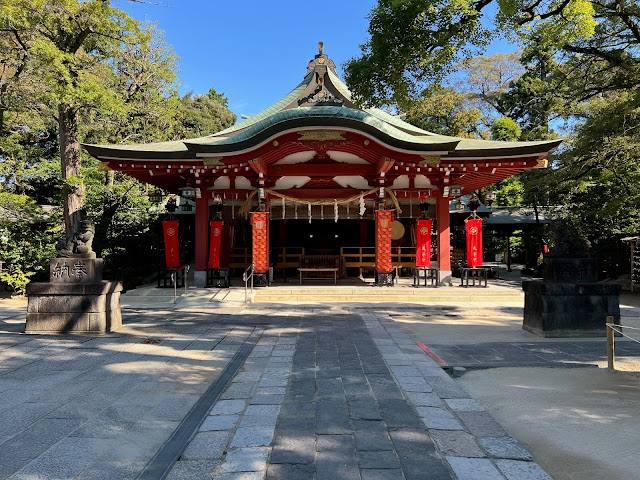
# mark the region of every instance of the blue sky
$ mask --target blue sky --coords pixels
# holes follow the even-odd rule
[[[165,38],[180,58],[181,93],[192,91],[203,95],[213,86],[218,92],[224,92],[229,100],[229,107],[236,114],[254,115],[285,95],[302,80],[308,63],[318,51],[318,41],[325,41],[325,53],[335,61],[341,75],[340,65],[350,57],[358,55],[360,44],[366,41],[368,22],[365,16],[377,2],[373,0],[326,0],[320,3],[285,0],[268,1],[156,0],[168,7],[120,1],[113,3],[136,19],[156,22],[165,33]]]
[[[238,115],[253,115],[280,99],[299,83],[306,71],[306,65],[318,51],[318,41],[324,41],[326,54],[335,62],[342,78],[341,63],[360,53],[359,45],[367,41],[368,13],[377,0],[328,0],[308,3],[290,0],[259,1],[255,0],[226,1],[200,0],[151,0],[147,3],[135,3],[119,0],[113,4],[129,13],[134,19],[156,22],[165,33],[165,38],[180,58],[181,93],[193,92],[202,95],[212,87],[228,96],[230,109]]]

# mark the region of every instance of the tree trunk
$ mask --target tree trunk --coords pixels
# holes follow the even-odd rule
[[[111,192],[113,190],[115,177],[115,171],[110,169],[106,171],[105,178],[105,184]]]
[[[72,179],[73,182],[71,186],[66,181],[63,188],[65,231],[68,241],[72,238],[74,233],[78,231],[84,205],[84,197],[85,189],[84,184],[80,183],[81,167],[81,159],[78,129],[78,115],[74,109],[66,105],[58,105],[59,118],[61,169],[62,175],[65,180]]]

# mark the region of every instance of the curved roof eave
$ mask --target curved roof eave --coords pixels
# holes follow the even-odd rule
[[[116,145],[107,145],[81,144],[91,155],[97,158],[106,158],[123,159],[127,158],[134,159],[192,159],[196,157],[189,151],[183,141],[171,141],[169,142],[158,142],[142,144]]]
[[[223,138],[204,137],[184,142],[188,149],[200,153],[229,153],[239,150],[245,150],[261,143],[280,132],[287,130],[302,129],[310,127],[338,129],[343,128],[362,132],[392,147],[417,152],[442,151],[449,151],[454,149],[460,140],[448,139],[442,140],[434,136],[430,137],[416,137],[396,128],[365,111],[342,107],[332,106],[322,107],[316,106],[285,110],[272,115],[256,123],[251,127],[232,136]]]
[[[534,142],[505,142],[463,138],[436,134],[420,129],[389,113],[375,108],[366,109],[353,108],[351,92],[331,67],[321,71],[327,83],[347,102],[341,106],[327,106],[317,105],[300,107],[297,101],[310,89],[321,86],[316,78],[315,68],[322,68],[322,57],[329,63],[328,57],[321,54],[316,56],[317,63],[311,65],[303,80],[284,97],[269,107],[247,119],[223,130],[207,136],[185,140],[128,145],[82,145],[94,158],[139,160],[144,159],[167,160],[197,159],[198,153],[229,154],[250,150],[282,132],[313,128],[324,129],[344,129],[360,132],[390,147],[407,152],[423,153],[448,151],[447,157],[467,160],[546,155],[560,144],[561,140]]]

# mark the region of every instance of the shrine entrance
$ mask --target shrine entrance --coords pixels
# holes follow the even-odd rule
[[[375,268],[377,278],[387,278],[399,266],[416,264],[414,221],[423,215],[433,218],[434,255],[422,255],[424,261],[437,263],[439,281],[449,281],[451,274],[450,231],[450,202],[527,169],[546,167],[545,157],[560,141],[530,142],[501,142],[443,136],[427,132],[381,110],[357,108],[349,91],[338,77],[335,65],[321,50],[309,63],[303,80],[289,94],[264,111],[222,131],[202,138],[140,145],[83,145],[89,153],[100,160],[104,169],[119,170],[170,193],[192,198],[195,204],[195,284],[204,287],[209,267],[227,262],[233,269],[252,265],[264,276],[272,266],[293,265],[302,254],[337,255],[344,259],[345,269]],[[393,223],[404,225],[406,233],[394,240]]]

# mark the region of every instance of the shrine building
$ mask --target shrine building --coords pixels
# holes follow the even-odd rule
[[[363,109],[354,105],[349,91],[337,75],[334,62],[321,50],[308,64],[303,80],[287,95],[263,111],[225,130],[203,137],[184,140],[130,145],[83,145],[90,154],[102,162],[103,167],[122,172],[170,193],[191,192],[195,203],[194,248],[196,285],[205,286],[210,260],[210,221],[221,215],[224,224],[220,241],[220,265],[241,269],[253,263],[258,274],[271,266],[283,269],[297,267],[302,255],[324,255],[340,259],[340,274],[370,267],[387,274],[390,267],[416,266],[416,220],[427,216],[433,219],[433,253],[428,256],[442,281],[451,276],[452,263],[450,202],[527,169],[547,167],[546,157],[561,141],[507,142],[452,137],[429,133],[377,108]],[[382,233],[391,226],[391,239]]]

